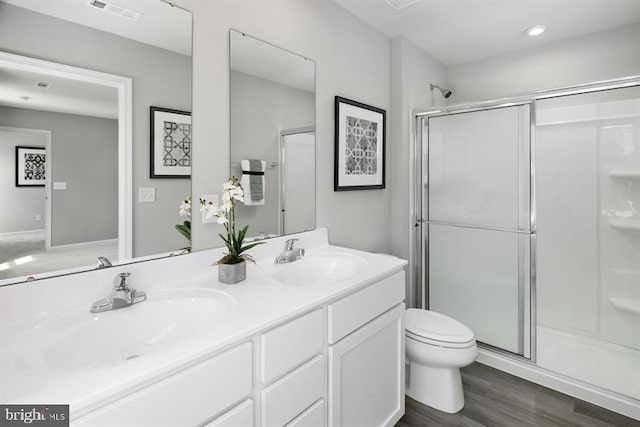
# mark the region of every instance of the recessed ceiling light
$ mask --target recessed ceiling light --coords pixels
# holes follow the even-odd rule
[[[536,36],[540,35],[546,31],[547,27],[546,25],[537,25],[527,29],[525,32],[528,36]]]

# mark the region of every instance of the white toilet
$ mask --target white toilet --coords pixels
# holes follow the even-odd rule
[[[477,356],[477,347],[474,334],[470,329],[458,321],[436,312],[418,309],[408,309],[405,316],[406,356],[409,363],[408,380],[406,395],[426,405],[448,413],[456,413],[464,407],[464,398],[460,373],[460,368],[471,364]]]

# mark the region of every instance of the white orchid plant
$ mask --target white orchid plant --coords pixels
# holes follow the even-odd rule
[[[211,202],[206,202],[200,198],[200,211],[205,213],[206,218],[216,217],[217,223],[223,225],[226,231],[226,236],[219,234],[226,246],[228,251],[223,257],[214,263],[214,265],[223,264],[236,264],[246,261],[256,263],[251,256],[245,252],[250,249],[265,242],[258,242],[244,245],[244,239],[248,230],[248,225],[237,231],[236,228],[236,202],[244,202],[244,193],[236,178],[233,178],[223,184],[222,203],[220,207],[216,206]]]
[[[179,215],[183,217],[188,218],[181,224],[176,224],[175,227],[178,232],[186,238],[190,245],[181,249],[184,252],[190,252],[191,248],[191,197],[187,196],[183,201],[179,208]]]

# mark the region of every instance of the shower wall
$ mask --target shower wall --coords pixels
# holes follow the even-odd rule
[[[637,87],[537,101],[536,158],[537,214],[537,263],[538,365],[548,369],[636,399],[640,398],[640,91]]]

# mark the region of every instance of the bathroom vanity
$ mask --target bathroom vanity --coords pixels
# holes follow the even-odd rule
[[[309,426],[394,425],[404,413],[404,261],[388,255],[373,254],[329,245],[326,228],[297,235],[299,246],[306,248],[306,256],[295,262],[277,265],[272,260],[281,252],[286,238],[275,238],[251,251],[259,263],[247,269],[247,282],[234,286],[218,284],[216,268],[209,266],[222,249],[39,281],[26,285],[0,288],[0,330],[3,340],[0,371],[0,400],[4,403],[70,403],[72,426],[107,425]],[[110,292],[113,278],[123,272],[131,273],[131,286],[147,293],[148,301],[105,313],[89,313],[91,303]]]

